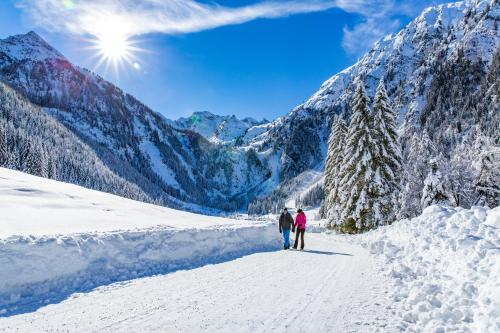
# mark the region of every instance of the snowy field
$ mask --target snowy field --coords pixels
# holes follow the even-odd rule
[[[207,263],[219,262],[254,252],[276,250],[280,245],[276,226],[265,221],[261,222],[226,219],[193,214],[138,202],[72,185],[36,177],[8,169],[0,168],[0,310],[0,316],[37,309],[42,304],[56,302],[75,291],[88,290],[96,286],[152,274],[163,273],[183,268],[197,267]]]
[[[112,231],[150,228],[160,226],[177,229],[225,226],[242,225],[242,221],[195,214],[183,211],[175,210],[131,200],[101,192],[92,190],[66,183],[59,182],[33,176],[5,168],[0,168],[0,208],[2,212],[0,234],[0,239],[15,235],[35,236],[92,232],[108,232]]]
[[[468,209],[432,206],[416,219],[400,221],[359,236],[338,235],[331,233],[306,233],[306,251],[277,251],[281,246],[276,222],[238,220],[196,215],[141,203],[0,168],[0,209],[1,213],[0,265],[0,332],[117,332],[383,332],[500,332],[500,208],[490,209],[479,207]],[[323,221],[314,221],[312,230],[321,232]]]

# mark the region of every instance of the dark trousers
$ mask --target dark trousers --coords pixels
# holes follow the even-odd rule
[[[301,249],[304,249],[304,239],[305,229],[301,229],[297,228],[295,238],[294,249],[297,249],[298,245],[299,237],[300,234],[301,242]]]

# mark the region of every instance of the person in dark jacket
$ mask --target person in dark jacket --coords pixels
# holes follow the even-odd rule
[[[305,249],[304,248],[304,237],[306,226],[306,216],[302,209],[298,209],[296,218],[294,226],[294,230],[296,228],[297,230],[295,238],[294,249],[297,249],[299,240],[299,236],[300,237],[301,243],[301,250]]]
[[[284,249],[286,250],[290,248],[290,230],[295,228],[294,227],[294,220],[290,213],[288,212],[287,208],[284,208],[282,214],[280,215],[279,222],[279,230],[281,234],[282,232],[284,239]]]

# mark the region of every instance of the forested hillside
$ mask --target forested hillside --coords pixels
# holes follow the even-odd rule
[[[206,207],[232,211],[244,207],[259,185],[269,177],[269,173],[251,149],[238,149],[231,145],[213,143],[193,130],[172,127],[166,119],[120,89],[92,72],[75,66],[34,32],[23,35],[13,36],[0,41],[0,79],[71,131],[90,147],[104,164],[116,175],[136,185],[156,202],[165,205],[200,210]]]
[[[263,213],[270,208],[278,210],[285,197],[296,195],[293,184],[298,184],[302,175],[314,170],[323,170],[331,128],[338,117],[342,115],[347,126],[353,113],[352,103],[357,82],[363,82],[371,106],[378,85],[382,81],[386,87],[390,104],[397,114],[398,132],[402,150],[403,164],[398,217],[413,217],[421,213],[421,199],[425,178],[431,170],[430,161],[436,160],[443,175],[447,194],[454,205],[469,207],[473,204],[487,204],[491,207],[498,205],[500,193],[498,188],[499,162],[499,139],[500,95],[499,91],[500,49],[500,6],[497,0],[484,0],[476,2],[457,2],[428,8],[398,33],[382,39],[354,65],[328,79],[311,98],[288,114],[270,124],[270,130],[254,139],[250,145],[274,162],[280,161],[275,173],[282,185],[269,196],[253,201],[250,207],[252,213]],[[318,197],[317,205],[321,204],[322,198]]]
[[[150,197],[136,185],[125,180],[114,173],[102,163],[93,150],[67,129],[42,111],[39,107],[35,106],[0,81],[0,166],[29,173],[38,176],[80,185],[90,188],[108,192],[140,201],[153,202],[152,198]]]
[[[425,180],[431,170],[430,160],[435,161],[442,176],[445,189],[452,204],[468,207],[474,204],[498,205],[498,166],[500,34],[500,6],[497,0],[483,0],[475,2],[457,2],[428,8],[396,34],[387,36],[378,42],[355,64],[327,80],[313,96],[284,116],[270,123],[261,122],[248,118],[222,117],[206,112],[195,113],[190,119],[168,120],[122,90],[90,71],[75,66],[34,32],[0,40],[0,80],[67,129],[91,150],[108,170],[121,179],[133,184],[156,203],[188,209],[247,210],[252,214],[262,214],[279,209],[291,198],[308,207],[320,205],[326,196],[319,194],[328,150],[328,142],[334,122],[341,116],[347,127],[353,115],[352,101],[358,81],[364,84],[370,109],[378,86],[382,81],[387,91],[388,102],[397,116],[396,124],[401,147],[402,167],[399,172],[398,217],[418,216],[422,209],[421,201]],[[11,164],[15,168],[26,170],[24,165]],[[317,189],[301,193],[311,185]],[[17,112],[11,106],[10,113]]]

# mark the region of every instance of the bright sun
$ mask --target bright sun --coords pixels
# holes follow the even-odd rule
[[[125,36],[121,36],[117,34],[102,34],[97,41],[97,46],[104,57],[108,58],[109,60],[116,61],[120,60],[120,59],[129,57],[131,52],[131,46]]]
[[[96,55],[99,59],[96,68],[105,65],[107,70],[111,65],[117,75],[119,70],[127,64],[138,70],[140,69],[139,61],[136,55],[137,52],[143,51],[143,50],[135,46],[136,42],[130,39],[124,32],[123,25],[116,21],[110,19],[105,26],[101,27],[100,31],[96,36],[96,38],[91,40],[92,45],[90,48],[97,51]]]

